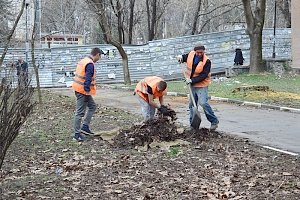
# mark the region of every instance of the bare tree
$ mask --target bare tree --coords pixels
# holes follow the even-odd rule
[[[18,15],[11,30],[10,31],[8,36],[7,37],[6,42],[4,46],[4,49],[1,56],[0,61],[0,66],[2,66],[3,62],[3,61],[8,50],[9,44],[14,33],[16,28],[23,13],[25,6],[25,0],[23,0],[22,3],[21,10],[20,10]]]
[[[115,2],[112,0],[110,0],[110,4],[114,13],[117,18],[117,27],[119,42],[120,44],[124,44],[125,43],[124,26],[124,4],[122,5],[120,1],[121,0],[115,0]],[[110,20],[112,20],[111,18]]]
[[[151,41],[154,39],[156,39],[156,37],[159,21],[162,17],[166,9],[169,2],[169,0],[146,0],[147,21],[148,27],[148,40]]]
[[[261,72],[265,69],[263,67],[262,56],[262,34],[264,23],[265,16],[266,0],[256,0],[255,5],[251,6],[251,0],[242,0],[244,8],[245,16],[247,24],[247,28],[246,31],[250,38],[250,72],[257,73],[257,72]]]
[[[245,16],[243,10],[243,5],[241,0],[192,0],[188,1],[176,0],[142,0],[138,1],[134,0],[102,0],[101,2],[105,3],[104,9],[112,35],[120,44],[131,44],[140,41],[140,37],[145,42],[156,39],[203,33],[213,32],[233,29],[236,24],[245,25]],[[43,5],[42,32],[59,31],[86,35],[88,33],[90,41],[95,43],[98,42],[102,43],[106,41],[100,33],[103,26],[96,23],[93,19],[93,12],[89,12],[86,0],[71,1],[73,0],[45,0]],[[283,24],[286,21],[288,27],[290,14],[289,15],[290,0],[276,0],[280,11],[280,16],[285,16],[286,20],[278,19],[277,22],[278,27],[284,27]],[[267,1],[269,16],[265,20],[265,26],[270,27],[273,23],[273,19],[272,15],[273,11],[274,1]],[[252,5],[257,0],[252,0]],[[147,27],[145,30],[145,23]]]
[[[99,33],[98,27],[94,27],[96,22],[92,20],[94,13],[91,13],[88,6],[84,0],[42,0],[42,32],[45,33],[50,34],[54,32],[64,34],[78,34],[83,35],[83,43],[89,42],[90,43],[99,43],[99,38],[97,34]]]
[[[208,11],[208,12],[200,14],[201,17],[201,15],[205,16],[205,21],[204,19],[197,33],[199,34],[200,33],[204,32],[205,27],[206,27],[209,25],[211,26],[207,28],[209,30],[205,31],[205,32],[218,31],[218,27],[221,25],[223,25],[231,22],[230,18],[231,19],[232,18],[231,13],[232,12],[237,8],[243,4],[238,4],[234,2],[230,2],[232,3],[225,3],[215,7]],[[214,24],[212,25],[214,26],[210,25],[210,24]]]
[[[79,17],[78,6],[78,1],[66,0],[50,0],[52,1],[47,0],[49,1],[44,1],[43,10],[42,25],[43,23],[43,32],[51,33],[53,31],[59,31],[65,33],[76,33],[76,29],[78,28],[76,23],[78,23],[77,14]]]
[[[7,77],[2,79],[0,85],[0,139],[1,137],[0,144],[0,170],[7,151],[9,147],[14,140],[17,136],[22,125],[26,120],[33,108],[34,104],[31,100],[33,93],[33,88],[29,87],[18,87],[13,89],[12,85],[12,81],[10,81],[10,77],[12,77],[12,74]]]
[[[123,65],[124,81],[125,85],[130,85],[131,83],[129,70],[128,65],[128,57],[121,43],[113,37],[112,30],[110,26],[109,25],[107,13],[105,9],[105,5],[107,5],[104,0],[86,0],[86,1],[91,7],[95,13],[98,17],[99,23],[101,28],[104,35],[104,38],[107,43],[111,44],[117,48],[122,58]]]

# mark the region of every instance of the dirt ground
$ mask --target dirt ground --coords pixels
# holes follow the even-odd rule
[[[205,129],[195,132],[185,130],[169,120],[165,119],[154,121],[151,126],[147,124],[137,124],[142,119],[125,111],[111,107],[99,106],[91,125],[95,132],[120,129],[118,135],[110,141],[104,140],[97,136],[88,138],[86,142],[80,143],[72,140],[72,126],[74,111],[74,98],[44,93],[44,106],[36,109],[24,126],[20,134],[9,149],[0,174],[0,199],[134,199],[138,200],[159,199],[273,199],[300,199],[300,183],[299,158],[275,152],[259,147],[245,139],[230,136],[216,132],[212,133]]]

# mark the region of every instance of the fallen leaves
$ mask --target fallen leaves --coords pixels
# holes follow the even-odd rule
[[[119,127],[127,127],[120,131],[125,138],[119,138],[120,145],[116,146],[98,137],[89,138],[80,145],[76,142],[71,141],[73,115],[74,107],[72,99],[56,99],[49,95],[49,102],[40,113],[35,111],[32,119],[27,122],[23,134],[19,136],[8,153],[6,162],[0,174],[0,188],[4,199],[124,199],[150,200],[155,199],[235,199],[297,199],[300,194],[300,182],[299,161],[293,157],[271,152],[260,148],[243,139],[224,136],[211,135],[207,129],[199,133],[186,131],[173,125],[167,125],[160,129],[155,126],[151,128],[139,125],[132,129],[135,117],[116,109],[100,106],[92,124],[94,130],[104,130],[110,138],[116,133]],[[144,138],[140,139],[129,131],[141,130]],[[156,131],[151,140],[145,133]],[[159,134],[159,130],[167,131]]]

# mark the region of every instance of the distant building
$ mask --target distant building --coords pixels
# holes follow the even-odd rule
[[[42,25],[40,20],[39,15],[41,11],[41,0],[25,0],[29,4],[25,8],[22,16],[15,31],[15,40],[19,42],[17,43],[19,47],[25,47],[26,35],[26,31],[29,40],[31,37],[33,24],[34,22],[34,2],[37,3],[39,8],[37,12],[38,17],[36,22],[37,24],[37,38],[36,45],[40,47],[59,46],[82,45],[85,39],[83,35],[73,34],[65,34],[56,32],[55,34],[51,33],[41,33],[40,29]],[[22,1],[18,0],[12,0],[11,3],[12,8],[13,16],[17,16],[19,13],[22,5]],[[14,20],[8,22],[9,28],[13,28]],[[27,14],[27,30],[26,27],[26,12]]]
[[[219,26],[218,31],[230,31],[234,30],[245,29],[246,27],[246,23],[244,22],[227,22],[229,23],[225,23]]]
[[[83,43],[83,35],[75,34],[64,34],[60,33],[50,34],[42,33],[41,38],[41,44],[43,47],[62,46],[78,45],[82,45]]]

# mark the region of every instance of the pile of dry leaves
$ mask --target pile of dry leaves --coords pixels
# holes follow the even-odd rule
[[[175,111],[174,111],[169,108],[169,113],[173,113],[167,117],[160,117],[147,121],[142,124],[134,125],[128,129],[121,130],[118,135],[115,136],[114,141],[115,145],[119,147],[124,147],[122,148],[130,147],[143,146],[148,145],[154,141],[165,142],[173,141],[177,139],[181,139],[189,141],[202,141],[214,137],[220,137],[220,134],[217,132],[210,132],[208,129],[204,128],[197,130],[185,130],[176,126],[176,115]]]

